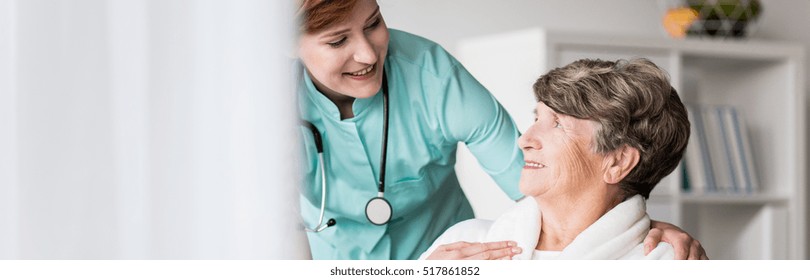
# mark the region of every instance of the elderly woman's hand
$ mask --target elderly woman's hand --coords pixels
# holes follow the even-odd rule
[[[516,243],[512,241],[505,241],[481,243],[473,243],[461,241],[449,244],[441,245],[432,253],[426,258],[429,260],[507,260],[516,255],[522,252],[521,248],[516,246]]]
[[[675,260],[708,260],[706,253],[700,242],[694,239],[686,232],[674,225],[667,223],[651,220],[651,229],[644,241],[645,255],[652,251],[657,245],[661,241],[671,244],[675,251]]]

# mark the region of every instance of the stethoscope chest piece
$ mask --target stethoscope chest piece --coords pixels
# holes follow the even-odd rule
[[[377,225],[383,225],[389,222],[392,216],[392,208],[389,202],[385,198],[381,197],[377,197],[370,199],[366,206],[366,214],[367,218],[372,224]]]

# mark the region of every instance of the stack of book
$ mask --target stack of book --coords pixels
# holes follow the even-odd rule
[[[733,106],[695,105],[687,105],[688,116],[691,123],[691,135],[683,160],[685,176],[684,191],[696,194],[715,193],[728,194],[750,194],[756,192],[758,188],[756,170],[744,120],[741,114]]]

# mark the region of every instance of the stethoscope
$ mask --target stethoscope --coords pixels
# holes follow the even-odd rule
[[[388,200],[384,198],[384,193],[388,131],[388,92],[387,77],[383,71],[382,89],[383,87],[383,136],[381,152],[381,162],[377,196],[370,199],[367,203],[365,209],[365,213],[368,220],[375,225],[384,225],[389,222],[392,216],[392,207]],[[336,224],[335,219],[329,219],[326,224],[323,224],[327,188],[326,179],[326,168],[323,156],[323,144],[321,135],[315,126],[311,123],[307,121],[302,121],[305,126],[311,130],[314,138],[316,147],[319,157],[319,162],[321,173],[321,179],[322,193],[319,220],[318,224],[314,229],[306,228],[307,231],[314,232],[320,232]]]

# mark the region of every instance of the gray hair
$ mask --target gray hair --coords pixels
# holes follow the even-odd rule
[[[655,185],[664,177],[673,171],[681,159],[689,138],[690,126],[686,110],[676,91],[670,84],[666,73],[649,60],[639,58],[630,60],[606,61],[585,59],[576,61],[563,67],[554,69],[539,78],[533,86],[536,100],[545,104],[557,113],[594,121],[599,124],[594,136],[595,152],[602,153],[613,151],[625,145],[636,148],[640,156],[639,163],[619,184],[627,198],[638,193],[647,198]]]

